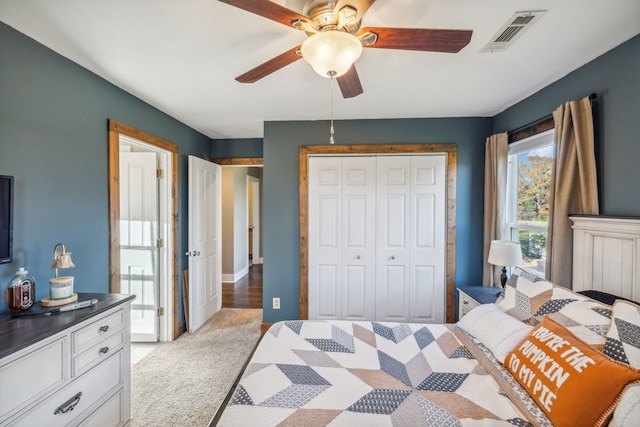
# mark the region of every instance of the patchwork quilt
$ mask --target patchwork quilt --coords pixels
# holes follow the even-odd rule
[[[515,387],[511,384],[499,386],[500,379],[488,373],[502,367],[499,363],[485,358],[470,338],[464,345],[459,334],[465,334],[454,325],[329,321],[287,321],[274,324],[265,335],[253,356],[220,419],[219,426],[473,426],[518,426],[545,425],[544,420],[533,420],[521,410],[522,404],[514,404],[519,398],[509,397],[506,390]]]

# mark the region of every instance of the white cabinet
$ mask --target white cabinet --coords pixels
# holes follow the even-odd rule
[[[443,322],[445,313],[446,211],[446,154],[432,155],[348,156],[309,157],[309,319],[331,319],[430,322]]]
[[[458,293],[458,321],[460,319],[474,308],[480,305],[485,304],[495,303],[502,289],[498,287],[468,286],[457,287]]]
[[[86,320],[63,329],[37,342],[0,359],[0,426],[45,426],[87,425],[116,426],[126,424],[130,417],[130,302],[125,302],[93,316],[87,316]],[[51,316],[33,317],[33,325],[50,320]],[[65,314],[70,319],[74,319],[72,314]]]

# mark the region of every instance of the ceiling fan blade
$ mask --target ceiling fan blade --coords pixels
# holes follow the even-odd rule
[[[344,98],[352,98],[357,96],[363,93],[363,89],[360,82],[359,77],[354,63],[349,70],[344,74],[337,78],[338,84]]]
[[[473,32],[468,30],[428,29],[394,28],[369,27],[361,29],[357,35],[360,37],[368,32],[377,34],[377,42],[364,47],[405,50],[428,51],[450,53],[457,53],[469,43]]]
[[[237,77],[236,80],[241,83],[253,83],[282,68],[303,57],[298,53],[301,47],[297,46],[279,55],[264,63]]]
[[[272,20],[291,27],[294,21],[302,21],[309,22],[308,18],[302,15],[269,0],[219,0],[219,1]]]
[[[357,16],[354,20],[358,22],[376,0],[339,0],[335,8],[335,13],[339,13],[340,10],[346,6],[350,6],[357,10]]]

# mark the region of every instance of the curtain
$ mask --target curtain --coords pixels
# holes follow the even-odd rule
[[[491,240],[504,240],[506,232],[506,198],[508,151],[508,136],[506,132],[487,137],[485,151],[485,177],[484,200],[483,257],[483,271],[482,286],[493,286],[500,283],[501,266],[490,265],[487,261]]]
[[[599,214],[594,139],[594,130],[591,103],[589,97],[585,98],[568,102],[556,109],[553,113],[555,128],[554,140],[555,146],[555,159],[552,169],[551,189],[547,243],[547,255],[545,277],[551,282],[572,288],[572,258],[573,240],[571,222],[568,217],[573,214]]]

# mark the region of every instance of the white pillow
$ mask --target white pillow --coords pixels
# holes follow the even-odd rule
[[[461,319],[458,321],[457,325],[466,332],[478,340],[486,347],[490,350],[497,360],[503,363],[507,355],[514,349],[517,344],[525,338],[533,327],[524,323],[500,310],[495,304],[484,304],[474,308]]]
[[[628,387],[623,393],[619,403],[614,411],[613,416],[609,424],[609,427],[627,427],[637,425],[640,419],[640,384],[636,384]]]

